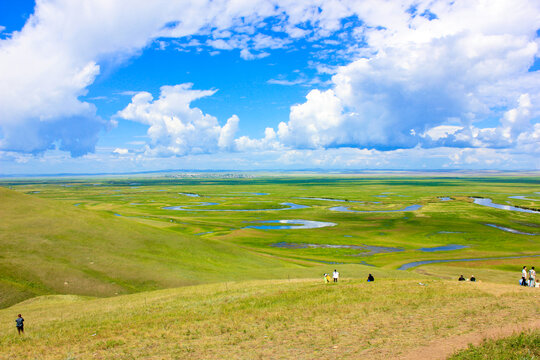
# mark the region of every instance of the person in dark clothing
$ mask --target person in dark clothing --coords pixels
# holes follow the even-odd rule
[[[21,314],[18,314],[18,318],[14,321],[16,321],[16,325],[18,332],[19,336],[22,332],[24,335],[24,319],[23,319]]]
[[[473,282],[477,281],[475,280],[477,279],[473,276],[475,275],[471,275],[470,281]]]
[[[372,274],[369,274],[367,280],[367,282],[373,282],[374,280],[374,276],[373,278]]]
[[[462,274],[458,280],[459,281],[466,281],[466,280]]]

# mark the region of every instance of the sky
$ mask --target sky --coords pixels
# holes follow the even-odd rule
[[[540,2],[536,0],[257,0],[0,0],[0,175],[29,174],[138,172],[169,169],[206,170],[361,170],[365,169],[440,170],[540,170]]]

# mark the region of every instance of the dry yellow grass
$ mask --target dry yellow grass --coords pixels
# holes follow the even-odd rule
[[[416,280],[382,280],[371,283],[355,280],[346,280],[336,285],[309,280],[283,280],[212,284],[128,295],[105,299],[81,299],[77,297],[49,297],[24,303],[0,311],[0,358],[21,359],[320,359],[377,359],[398,358],[430,344],[465,335],[527,322],[529,317],[540,315],[540,292],[536,289],[492,283],[462,283],[439,280],[423,280],[423,286]],[[19,311],[25,316],[27,333],[23,338],[16,335],[14,320]]]

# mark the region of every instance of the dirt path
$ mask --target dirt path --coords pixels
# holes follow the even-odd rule
[[[427,345],[414,349],[406,354],[393,358],[401,360],[419,360],[417,359],[433,360],[446,359],[456,351],[467,348],[469,344],[478,345],[485,339],[496,339],[511,336],[512,334],[521,332],[528,329],[540,328],[540,319],[534,319],[532,321],[520,324],[512,324],[502,327],[492,328],[478,332],[457,336],[435,341]]]

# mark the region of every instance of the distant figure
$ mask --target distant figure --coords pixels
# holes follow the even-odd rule
[[[339,272],[335,269],[333,273],[333,282],[338,282],[339,274]]]
[[[24,323],[23,325],[24,320],[21,314],[18,314],[18,318],[15,320],[16,324],[16,327],[18,331],[18,333],[20,336],[22,332],[24,335]]]
[[[536,275],[535,268],[533,265],[529,271],[529,286],[531,287],[535,287],[536,283]]]
[[[466,280],[463,275],[461,275],[458,280],[459,281],[466,281]]]
[[[477,281],[475,280],[477,279],[473,276],[475,275],[471,275],[470,281],[473,282]]]
[[[329,283],[331,278],[330,279],[330,275],[327,273],[324,274],[324,279],[325,283]]]
[[[367,280],[367,282],[373,282],[374,280],[374,276],[373,278],[372,274],[369,274]]]
[[[527,278],[527,271],[526,266],[523,266],[522,273],[522,277]]]

